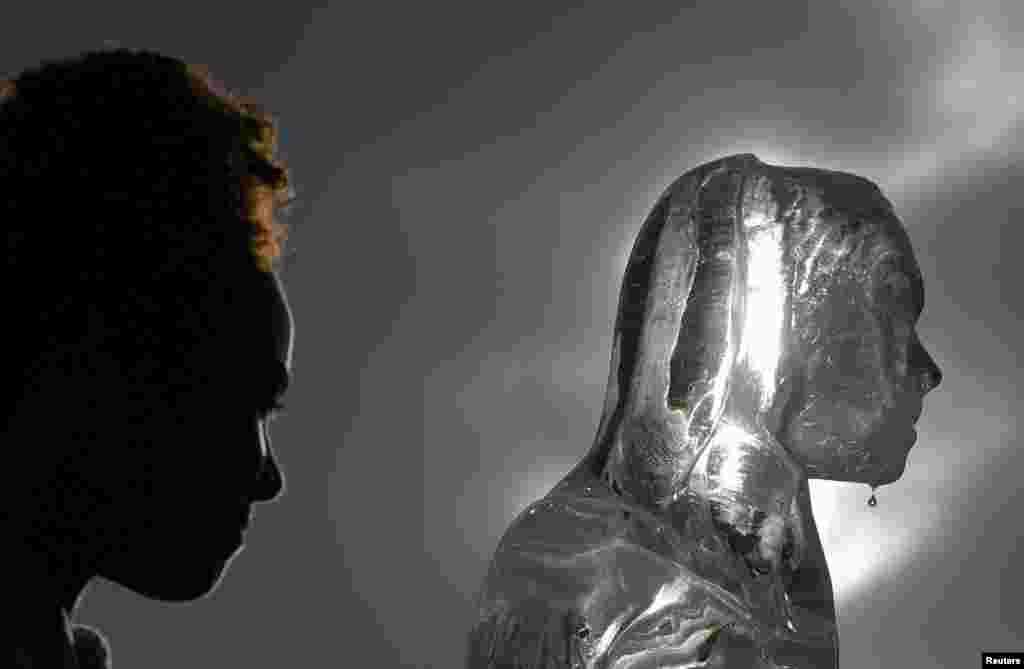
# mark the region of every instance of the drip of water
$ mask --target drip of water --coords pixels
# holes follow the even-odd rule
[[[877,506],[877,499],[875,493],[876,486],[871,486],[872,490],[872,493],[867,503],[869,507],[873,507]]]

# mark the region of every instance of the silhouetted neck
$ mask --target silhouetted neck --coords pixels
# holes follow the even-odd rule
[[[13,600],[7,602],[8,610],[17,613],[6,626],[5,634],[11,647],[7,656],[15,656],[15,666],[42,667],[60,669],[78,669],[74,651],[69,616],[82,590],[72,593],[69,588],[63,596],[64,600],[71,603],[66,607],[61,602],[57,580],[46,573],[48,561],[43,561],[24,551],[16,551],[8,578]]]

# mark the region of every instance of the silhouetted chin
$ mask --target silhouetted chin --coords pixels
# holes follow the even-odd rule
[[[233,559],[239,552],[237,544],[234,550],[211,551],[205,556],[198,555],[198,546],[188,546],[189,554],[182,550],[177,553],[168,553],[160,559],[139,560],[134,564],[125,566],[116,573],[104,577],[146,598],[169,602],[186,602],[201,598],[212,592],[219,584]]]

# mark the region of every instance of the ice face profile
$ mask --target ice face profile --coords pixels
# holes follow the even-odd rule
[[[818,668],[839,666],[832,584],[810,507],[809,477],[887,485],[902,475],[925,394],[939,384],[942,374],[917,337],[915,325],[923,306],[923,285],[910,242],[890,203],[871,181],[849,174],[818,169],[771,166],[746,153],[710,162],[682,175],[659,198],[640,230],[625,270],[614,333],[611,366],[602,416],[591,451],[548,494],[525,509],[502,536],[480,592],[478,617],[470,634],[466,668],[517,666],[622,669],[643,667]]]

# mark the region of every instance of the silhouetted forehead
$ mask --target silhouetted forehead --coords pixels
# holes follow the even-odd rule
[[[262,305],[260,309],[263,316],[260,323],[261,331],[257,336],[265,337],[268,345],[258,353],[259,359],[252,361],[253,382],[260,387],[269,389],[265,399],[279,398],[287,389],[291,377],[294,328],[291,311],[283,285],[277,276],[268,274],[264,278]]]
[[[235,376],[243,369],[244,376],[261,387],[270,384],[276,387],[283,387],[291,373],[294,336],[294,326],[291,311],[283,285],[275,274],[266,274],[260,277],[258,287],[247,295],[246,304],[241,320],[228,326],[230,336],[220,339],[221,357],[218,366],[232,369]]]
[[[269,286],[268,297],[270,313],[270,320],[273,348],[277,359],[284,363],[286,370],[290,372],[292,363],[292,356],[294,337],[294,324],[291,311],[283,285],[275,273],[272,277],[272,285]]]

